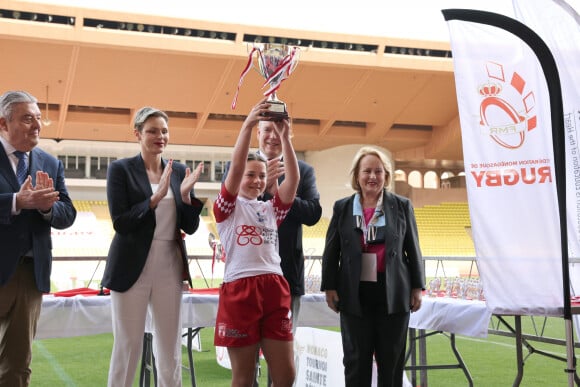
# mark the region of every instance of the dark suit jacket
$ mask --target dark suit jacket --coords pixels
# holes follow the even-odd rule
[[[117,160],[109,165],[107,179],[107,194],[109,209],[115,231],[116,231],[109,250],[107,262],[102,280],[102,286],[112,290],[122,292],[128,290],[138,279],[145,264],[152,242],[156,224],[155,210],[149,208],[150,198],[153,194],[141,155],[133,157]],[[181,235],[181,230],[188,234],[192,234],[197,230],[200,220],[199,216],[204,204],[191,193],[192,205],[185,205],[181,199],[180,186],[185,175],[186,165],[174,161],[170,184],[170,188],[174,195],[177,215],[175,228],[176,242],[180,248],[184,267],[184,278],[191,282],[184,241]],[[165,168],[166,160],[161,160]]]
[[[410,311],[410,302],[411,288],[424,288],[423,262],[419,244],[417,228],[412,204],[407,198],[385,191],[383,195],[383,208],[386,219],[385,233],[386,291],[387,309],[389,314]],[[361,257],[362,253],[361,238],[362,232],[356,228],[353,216],[353,203],[355,195],[335,201],[333,209],[333,214],[328,228],[322,266],[321,290],[337,290],[339,298],[339,309],[352,314],[361,315],[361,309],[359,299],[359,287],[361,271]]]
[[[53,179],[55,190],[59,191],[59,201],[53,204],[51,220],[47,221],[37,210],[22,210],[19,215],[12,216],[11,212],[12,208],[13,194],[21,189],[4,147],[0,143],[0,245],[2,246],[0,254],[0,286],[5,285],[15,272],[20,257],[32,248],[34,260],[34,269],[37,288],[42,292],[46,293],[50,291],[50,279],[52,260],[52,251],[51,228],[64,229],[72,225],[76,217],[76,212],[65,186],[64,169],[60,161],[39,148],[33,148],[29,157],[29,173],[32,177],[33,186],[36,184],[36,171],[44,171]]]
[[[303,295],[305,292],[304,277],[304,261],[302,224],[311,226],[317,223],[321,217],[322,211],[319,200],[320,196],[316,186],[314,169],[304,161],[298,160],[300,178],[295,199],[289,212],[284,220],[280,225],[278,229],[279,247],[279,254],[281,258],[281,268],[285,277],[289,284],[290,290],[292,295]],[[260,199],[265,201],[269,200],[273,197],[265,192]],[[222,181],[224,181],[230,166],[228,162]],[[284,175],[278,179],[279,185],[284,179]]]

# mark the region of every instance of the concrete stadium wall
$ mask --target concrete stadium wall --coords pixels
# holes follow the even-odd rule
[[[436,205],[442,202],[467,202],[467,193],[465,188],[434,189],[420,189],[412,188],[412,193],[410,197],[415,208],[422,207],[426,205]]]
[[[315,168],[318,189],[320,191],[323,216],[328,218],[332,217],[332,208],[335,201],[353,193],[350,183],[350,171],[352,160],[359,149],[368,144],[354,144],[336,147],[328,150],[307,152],[303,155],[303,159]],[[444,201],[467,201],[466,188],[430,189],[424,189],[414,188],[404,181],[397,181],[392,184],[392,191],[410,198],[416,208],[430,204],[437,204]],[[106,181],[101,179],[77,179],[67,178],[66,183],[73,200],[106,200]],[[221,185],[217,182],[198,182],[196,186],[196,196],[214,201]],[[127,153],[134,154],[133,144],[125,144]],[[377,147],[390,158],[392,154],[386,149]],[[59,149],[47,149],[57,155]],[[221,157],[225,156],[226,151],[220,148]],[[119,154],[118,157],[126,157],[128,154]],[[104,151],[92,151],[98,154]]]
[[[326,150],[313,152],[306,152],[304,160],[314,167],[316,175],[318,189],[320,193],[323,212],[322,216],[329,218],[332,216],[332,210],[334,202],[339,199],[354,193],[350,185],[350,169],[353,158],[360,148],[369,144],[354,144],[341,146]],[[391,157],[390,152],[384,148],[376,147],[379,149]]]
[[[331,218],[334,201],[350,195],[354,192],[350,185],[350,170],[352,161],[357,151],[368,144],[352,144],[321,151],[305,153],[305,161],[314,167],[323,210],[323,216]],[[413,188],[407,182],[397,181],[393,182],[392,191],[411,199],[415,207],[438,204],[442,202],[467,202],[466,188],[430,189]],[[391,153],[383,148],[377,147],[390,157]]]

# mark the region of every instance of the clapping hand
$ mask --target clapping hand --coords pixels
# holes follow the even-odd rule
[[[280,138],[289,138],[291,133],[290,126],[290,120],[289,118],[285,118],[280,120],[275,120],[273,121],[275,130]]]
[[[204,164],[201,161],[197,166],[193,171],[193,172],[187,167],[185,177],[183,180],[180,187],[181,196],[184,203],[191,204],[191,199],[190,194],[195,184],[199,179],[203,171]]]
[[[279,158],[275,158],[267,161],[267,175],[266,192],[272,196],[274,196],[278,189],[278,178],[284,174],[284,164]]]
[[[16,196],[16,206],[17,210],[26,209],[36,209],[45,212],[49,211],[52,207],[53,204],[59,200],[59,192],[54,189],[53,179],[45,172],[41,171],[37,171],[36,176],[36,185],[32,186],[32,177],[28,176],[22,185]]]
[[[172,172],[172,168],[173,160],[170,159],[167,163],[160,178],[158,186],[156,192],[154,192],[151,198],[150,207],[152,208],[156,208],[160,201],[167,195],[170,185],[171,176]]]

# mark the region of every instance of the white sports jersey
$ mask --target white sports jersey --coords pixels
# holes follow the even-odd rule
[[[280,264],[281,259],[278,253],[278,227],[288,213],[292,203],[284,204],[276,193],[274,198],[266,202],[256,200],[249,200],[229,193],[223,184],[214,205],[214,211],[221,242],[225,249],[226,255],[224,282],[230,282],[241,278],[264,274],[277,274],[282,275]]]

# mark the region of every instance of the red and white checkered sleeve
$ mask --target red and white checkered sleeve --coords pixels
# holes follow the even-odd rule
[[[217,223],[220,223],[227,219],[234,210],[237,196],[229,193],[226,188],[224,184],[222,184],[221,189],[214,203],[214,214]]]
[[[276,218],[277,226],[279,226],[283,221],[292,207],[293,201],[289,203],[283,203],[278,195],[278,193],[271,199],[273,202],[273,206]]]

